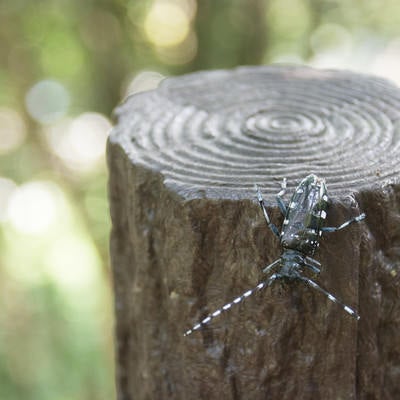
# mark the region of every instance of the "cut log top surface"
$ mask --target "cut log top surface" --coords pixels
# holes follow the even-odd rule
[[[339,197],[359,190],[397,181],[400,167],[398,158],[400,142],[400,90],[386,80],[347,72],[316,70],[304,67],[244,67],[234,70],[201,72],[164,80],[158,89],[129,97],[117,110],[118,124],[110,136],[111,143],[119,143],[135,164],[142,165],[163,175],[165,184],[185,198],[227,198],[238,199],[254,197],[254,183],[260,184],[267,198],[276,195],[278,181],[287,176],[289,189],[308,173],[314,173],[326,179],[331,197]]]

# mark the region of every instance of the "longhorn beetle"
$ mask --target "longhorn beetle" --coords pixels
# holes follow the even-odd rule
[[[269,278],[261,282],[255,287],[247,291],[222,307],[216,310],[190,329],[185,332],[184,336],[189,335],[208,323],[214,318],[218,316],[254,293],[269,286],[276,280],[301,281],[327,296],[329,300],[341,306],[345,311],[356,319],[360,318],[356,311],[343,303],[308,277],[303,275],[303,270],[307,268],[318,275],[321,263],[311,257],[319,246],[319,241],[323,232],[334,232],[342,229],[355,222],[359,222],[365,218],[365,214],[363,213],[345,222],[337,227],[323,227],[327,215],[328,201],[327,190],[324,179],[318,177],[312,173],[304,178],[295,190],[295,191],[287,207],[282,199],[286,191],[286,179],[282,180],[280,192],[276,196],[278,206],[284,216],[283,224],[280,233],[276,226],[272,223],[266,209],[264,200],[259,189],[256,184],[257,197],[268,227],[280,241],[283,251],[279,258],[263,269],[263,273],[268,273],[275,268],[279,268]]]

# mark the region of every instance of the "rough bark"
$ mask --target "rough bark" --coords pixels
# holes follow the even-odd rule
[[[297,67],[248,67],[229,71],[203,72],[165,80],[158,89],[129,98],[117,111],[118,122],[109,140],[110,199],[112,220],[111,251],[115,290],[116,331],[119,400],[154,399],[395,399],[400,398],[400,223],[399,145],[400,89],[381,79],[338,71],[322,71]],[[279,242],[267,228],[255,197],[254,183],[261,185],[273,220],[279,226],[283,222],[274,198],[283,177],[288,178],[289,194],[300,179],[311,172],[326,179],[331,201],[326,225],[338,225],[363,210],[367,215],[366,220],[339,232],[324,235],[316,257],[324,266],[316,281],[360,313],[361,319],[357,322],[318,292],[300,283],[275,284],[251,297],[214,320],[211,324],[187,337],[182,334],[199,320],[263,279],[262,268],[279,257],[281,250]]]

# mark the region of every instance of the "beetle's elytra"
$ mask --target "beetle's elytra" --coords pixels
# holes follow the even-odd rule
[[[277,260],[263,269],[263,273],[268,273],[274,269],[277,269],[270,277],[223,306],[212,313],[190,329],[185,332],[185,336],[189,335],[203,326],[219,315],[255,292],[269,286],[275,281],[281,279],[302,281],[324,294],[333,302],[340,305],[345,311],[358,320],[359,316],[356,311],[343,303],[308,277],[303,274],[304,270],[308,269],[317,274],[320,272],[320,263],[312,257],[319,245],[319,241],[323,232],[332,232],[340,230],[355,222],[359,222],[365,218],[365,214],[363,213],[345,222],[337,227],[325,227],[324,225],[327,214],[328,202],[328,195],[324,179],[311,174],[302,180],[295,190],[288,205],[284,202],[283,197],[286,191],[286,178],[281,185],[281,190],[276,197],[278,205],[284,217],[283,225],[280,231],[271,221],[265,206],[260,190],[256,187],[258,200],[268,226],[280,241],[282,248],[282,254]]]

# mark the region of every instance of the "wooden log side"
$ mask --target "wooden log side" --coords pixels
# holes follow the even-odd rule
[[[250,400],[273,399],[400,399],[400,177],[400,90],[385,80],[343,71],[324,71],[301,67],[245,67],[234,70],[200,72],[165,80],[158,89],[128,98],[117,110],[118,121],[108,142],[109,188],[112,221],[111,252],[115,291],[117,367],[119,400],[164,399],[243,399]],[[254,184],[260,184],[273,220],[279,228],[283,221],[274,199],[283,177],[288,179],[288,200],[297,183],[310,172],[325,178],[332,203],[328,211],[327,225],[336,226],[361,212],[368,214],[366,220],[339,232],[324,234],[316,257],[322,264],[321,274],[315,280],[348,305],[357,309],[362,317],[358,322],[318,292],[300,283],[276,284],[252,296],[214,320],[212,324],[186,337],[182,334],[201,319],[264,279],[261,269],[281,255],[280,243],[266,226],[255,195]]]

